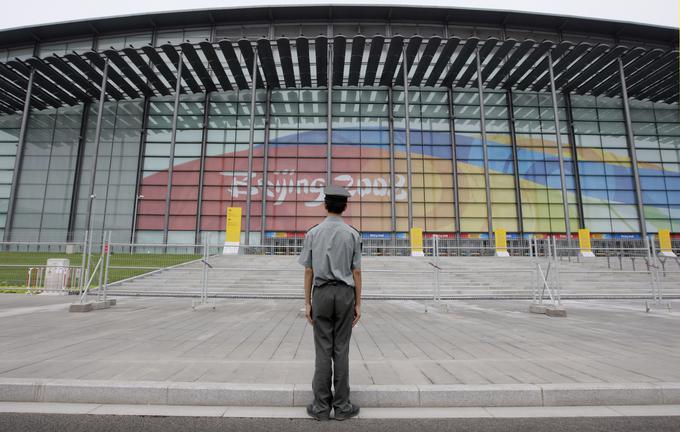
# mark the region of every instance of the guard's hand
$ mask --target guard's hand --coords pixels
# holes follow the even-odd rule
[[[306,314],[306,318],[310,325],[314,325],[314,322],[312,318],[312,305],[310,304],[306,304],[305,306]]]
[[[352,327],[355,327],[356,325],[359,321],[361,317],[361,307],[359,304],[355,304],[354,313],[354,318],[352,323]]]

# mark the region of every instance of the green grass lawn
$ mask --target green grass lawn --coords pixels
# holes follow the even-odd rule
[[[26,285],[28,269],[34,266],[45,266],[48,258],[69,258],[71,267],[81,267],[82,254],[72,254],[45,252],[0,252],[0,292],[22,292]],[[202,257],[198,254],[188,254],[112,253],[110,259],[110,268],[108,276],[109,283],[150,272],[159,269],[195,260]],[[100,255],[92,255],[90,268],[94,269]],[[92,286],[98,285],[98,275],[92,280]]]

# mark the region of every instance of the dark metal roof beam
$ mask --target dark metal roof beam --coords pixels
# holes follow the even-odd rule
[[[335,36],[333,43],[333,51],[332,74],[332,81],[333,85],[338,86],[342,86],[344,81],[344,72],[346,49],[346,38],[343,36]]]
[[[217,89],[208,72],[203,62],[198,55],[193,45],[189,43],[180,43],[181,50],[201,82],[205,91],[210,92],[216,91]]]
[[[71,105],[78,105],[78,100],[50,81],[41,76],[40,73],[36,73],[34,79],[34,91],[40,89],[39,91],[49,92],[52,95],[59,101],[59,106],[64,103]],[[29,76],[30,72],[30,68],[20,61],[10,61],[6,64],[25,76]],[[54,103],[53,106],[57,107]]]
[[[582,42],[568,52],[560,59],[553,63],[553,73],[555,78],[559,77],[567,68],[572,63],[582,56],[592,45],[586,42]],[[549,84],[550,78],[546,70],[546,73],[539,78],[532,86],[532,91],[539,91],[545,88]]]
[[[309,56],[309,42],[307,38],[303,37],[296,38],[296,49],[298,61],[298,66],[300,78],[300,82],[302,87],[312,87],[311,78],[311,70]]]
[[[21,104],[14,100],[13,99],[9,100],[0,99],[0,106],[4,107],[5,109],[4,111],[8,113],[13,113],[21,111],[23,107],[19,107]]]
[[[649,75],[664,67],[669,61],[673,61],[673,53],[669,52],[642,67],[636,71],[630,74],[626,74],[626,84],[629,88],[638,84],[646,82]]]
[[[364,78],[364,86],[373,86],[375,81],[378,66],[381,55],[384,42],[384,36],[375,35],[371,40],[367,66]]]
[[[268,88],[279,88],[281,87],[271,47],[270,41],[266,39],[259,39],[257,42],[259,59],[266,78]]]
[[[454,37],[449,39],[442,49],[438,58],[429,76],[426,81],[426,86],[432,87],[436,85],[444,69],[450,60],[455,51],[456,48],[460,42],[459,38]]]
[[[0,111],[1,111],[7,114],[13,114],[17,113],[18,109],[14,108],[11,106],[5,103],[4,101],[0,100]]]
[[[516,85],[516,89],[521,91],[525,90],[536,81],[541,74],[548,74],[548,66],[547,61],[544,57],[520,82]],[[553,61],[553,65],[555,64],[556,60],[560,58],[569,48],[573,46],[570,42],[562,42],[555,47],[551,49],[550,54]],[[554,66],[553,67],[553,73],[554,71]]]
[[[418,53],[420,46],[422,42],[422,37],[418,36],[412,36],[409,40],[406,50],[406,65],[407,71],[406,75],[408,76],[408,72],[410,71],[413,64]],[[404,80],[404,63],[403,58],[395,77],[395,86],[403,86]]]
[[[480,39],[474,37],[469,37],[461,49],[452,65],[449,68],[441,83],[442,87],[451,87],[460,71],[465,64],[468,58],[473,55]]]
[[[388,49],[387,54],[380,79],[379,85],[384,86],[392,86],[395,72],[399,60],[402,56],[404,38],[399,35],[394,35],[391,39]]]
[[[217,79],[221,86],[222,90],[227,91],[234,89],[233,88],[224,68],[223,67],[217,56],[217,54],[212,44],[208,42],[204,41],[199,43],[200,46],[207,60],[211,70],[215,73]]]
[[[185,58],[183,61],[183,66],[181,69],[181,77],[193,93],[199,93],[203,92],[201,88],[191,72],[189,67],[190,63]],[[165,44],[161,46],[161,48],[169,60],[176,68],[179,63],[179,55],[176,49],[176,47],[170,44]]]
[[[360,76],[361,65],[362,63],[366,40],[364,36],[360,35],[355,35],[352,42],[352,47],[348,80],[348,86],[356,86],[359,84]]]
[[[147,61],[143,59],[136,49],[132,48],[125,48],[122,50],[137,68],[156,89],[160,94],[166,96],[171,94],[171,92],[158,76],[152,70]]]
[[[563,87],[563,91],[568,92],[575,90],[586,81],[595,75],[600,71],[605,68],[611,63],[617,60],[620,55],[628,49],[622,46],[618,46],[611,49],[589,65]]]
[[[495,75],[486,83],[486,88],[495,88],[517,64],[534,45],[535,41],[529,39],[521,42]]]
[[[555,78],[555,88],[561,88],[571,79],[582,71],[586,67],[595,60],[609,48],[607,45],[601,44],[594,47],[571,65],[558,77]]]
[[[652,83],[643,89],[636,93],[630,93],[635,95],[636,97],[642,99],[652,99],[654,95],[660,92],[664,91],[669,87],[674,86],[678,84],[678,71],[677,69],[666,74],[655,82]]]
[[[4,90],[3,98],[2,101],[7,104],[7,105],[16,109],[23,109],[23,105],[22,101],[25,100],[26,95],[26,91],[17,87],[11,83],[0,77],[0,89]],[[44,109],[48,106],[41,101],[36,101],[35,102],[33,98],[31,103],[40,109]]]
[[[504,88],[509,89],[523,77],[531,67],[535,65],[553,45],[553,42],[549,41],[543,41],[536,47],[534,49],[510,75],[503,85]]]
[[[242,39],[238,41],[238,45],[245,65],[245,68],[249,73],[252,79],[253,77],[253,73],[252,68],[254,56],[254,51],[250,41],[246,39]],[[255,70],[256,88],[264,88],[264,82],[259,71],[259,67]]]
[[[666,62],[658,65],[655,69],[649,71],[645,78],[640,80],[635,83],[629,85],[627,79],[626,84],[628,88],[628,92],[631,97],[638,92],[648,87],[653,83],[676,71],[678,67],[677,52],[676,55],[665,58]]]
[[[117,72],[113,68],[109,67],[108,72],[108,81],[112,82],[132,99],[136,99],[140,97],[139,93]],[[105,66],[105,61],[99,53],[92,52],[88,52],[84,54],[100,71],[103,71]],[[106,85],[109,87],[110,83]]]
[[[613,77],[618,76],[619,74],[618,60],[616,60],[595,74],[577,89],[577,93],[584,94],[592,90],[596,86],[600,84],[607,79]],[[639,57],[646,52],[644,48],[636,47],[626,52],[622,58],[623,63],[626,64]],[[597,95],[597,93],[592,92],[592,94]]]
[[[674,103],[677,104],[680,102],[679,93],[676,92],[673,96],[671,96],[664,100],[665,103],[672,104]]]
[[[292,54],[290,46],[290,41],[286,38],[279,38],[277,41],[277,47],[284,77],[284,81],[287,88],[296,88],[296,83],[294,67],[292,60]]]
[[[672,87],[666,91],[658,93],[658,100],[667,103],[678,103],[678,96],[680,93],[680,88],[676,82]]]
[[[102,81],[102,75],[79,55],[74,53],[75,54],[68,54],[65,56],[71,64],[86,75],[98,89]],[[123,94],[118,89],[112,85],[106,85],[106,93],[116,100],[119,100],[124,98]]]
[[[458,87],[464,88],[472,77],[474,74],[476,77],[477,68],[477,64],[476,60],[470,63],[467,68],[463,73],[456,84],[457,88]],[[496,46],[498,42],[498,38],[491,38],[487,39],[479,50],[480,64],[483,64],[484,61]]]
[[[423,52],[421,57],[417,64],[416,69],[413,76],[411,80],[411,86],[419,86],[421,83],[426,72],[428,68],[431,63],[434,56],[441,43],[441,38],[436,36],[432,36],[428,41]]]
[[[328,41],[326,37],[317,37],[315,40],[316,67],[316,71],[317,87],[324,87],[328,85]]]
[[[1,99],[0,102],[0,112],[10,115],[17,114],[18,110],[5,104]]]
[[[296,49],[298,60],[298,65],[300,77],[301,87],[312,87],[311,78],[311,73],[309,55],[309,43],[307,39],[303,37],[299,37],[296,41]]]
[[[151,61],[154,66],[158,71],[165,79],[168,83],[169,87],[172,89],[176,88],[176,82],[177,78],[175,73],[171,70],[156,50],[156,49],[150,46],[145,46],[141,49],[147,56]],[[181,92],[184,92],[183,88],[181,87]]]
[[[32,58],[26,59],[26,63],[35,68],[43,75],[66,92],[83,102],[91,100],[91,96],[77,86],[71,81],[67,79],[49,66],[42,60],[34,57]]]
[[[93,84],[93,83],[80,73],[70,64],[55,54],[46,58],[45,61],[58,70],[72,81],[78,85],[87,92],[88,98],[99,98],[100,94],[99,88]]]
[[[249,85],[246,79],[244,74],[243,69],[238,59],[235,51],[232,44],[229,40],[222,40],[218,43],[220,47],[234,78],[239,89],[249,89]]]
[[[630,76],[634,72],[659,57],[664,51],[659,49],[654,49],[637,58],[628,64],[624,64],[624,69],[626,76]],[[620,78],[618,74],[614,74],[609,77],[593,88],[592,93],[598,95],[609,91],[614,87],[620,86]]]
[[[678,91],[679,85],[678,74],[676,73],[665,81],[664,85],[660,86],[655,89],[650,89],[649,94],[646,96],[651,100],[656,102],[658,101],[662,101],[673,94],[673,93]]]
[[[21,90],[23,95],[19,101],[22,105],[25,98],[25,92],[28,85],[28,78],[25,77],[4,65],[0,64],[0,75],[4,77],[8,82],[18,86]],[[45,91],[37,85],[34,85],[32,93],[32,103],[37,102],[39,107],[42,104],[50,105],[54,107],[60,107],[63,103],[59,98]]]
[[[648,90],[645,95],[641,96],[641,99],[648,99],[654,102],[658,102],[663,101],[667,98],[669,94],[674,93],[678,88],[678,74],[673,74],[675,75],[671,77],[663,84],[665,85],[660,85],[653,89]]]
[[[112,50],[105,50],[104,53],[109,59],[137,88],[140,91],[147,97],[154,96],[154,93],[140,77],[136,71],[121,57],[118,51]]]
[[[482,81],[485,82],[491,75],[495,71],[497,67],[500,63],[508,54],[512,48],[516,45],[517,41],[513,39],[508,39],[498,48],[492,57],[482,69]]]

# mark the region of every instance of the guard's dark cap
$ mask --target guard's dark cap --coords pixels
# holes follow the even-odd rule
[[[324,191],[326,200],[342,201],[346,201],[351,196],[348,190],[343,187],[335,185],[328,185]]]

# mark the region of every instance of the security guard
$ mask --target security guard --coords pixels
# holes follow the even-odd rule
[[[346,208],[350,192],[339,186],[330,185],[325,190],[325,207],[328,213],[324,221],[307,232],[299,261],[305,268],[304,279],[306,318],[313,327],[316,357],[313,384],[314,401],[307,408],[307,413],[316,420],[328,420],[333,407],[335,419],[344,420],[359,414],[359,407],[350,403],[349,370],[349,346],[352,329],[361,318],[361,237],[357,230],[343,222],[341,215]],[[331,390],[331,379],[333,375],[334,395]]]

